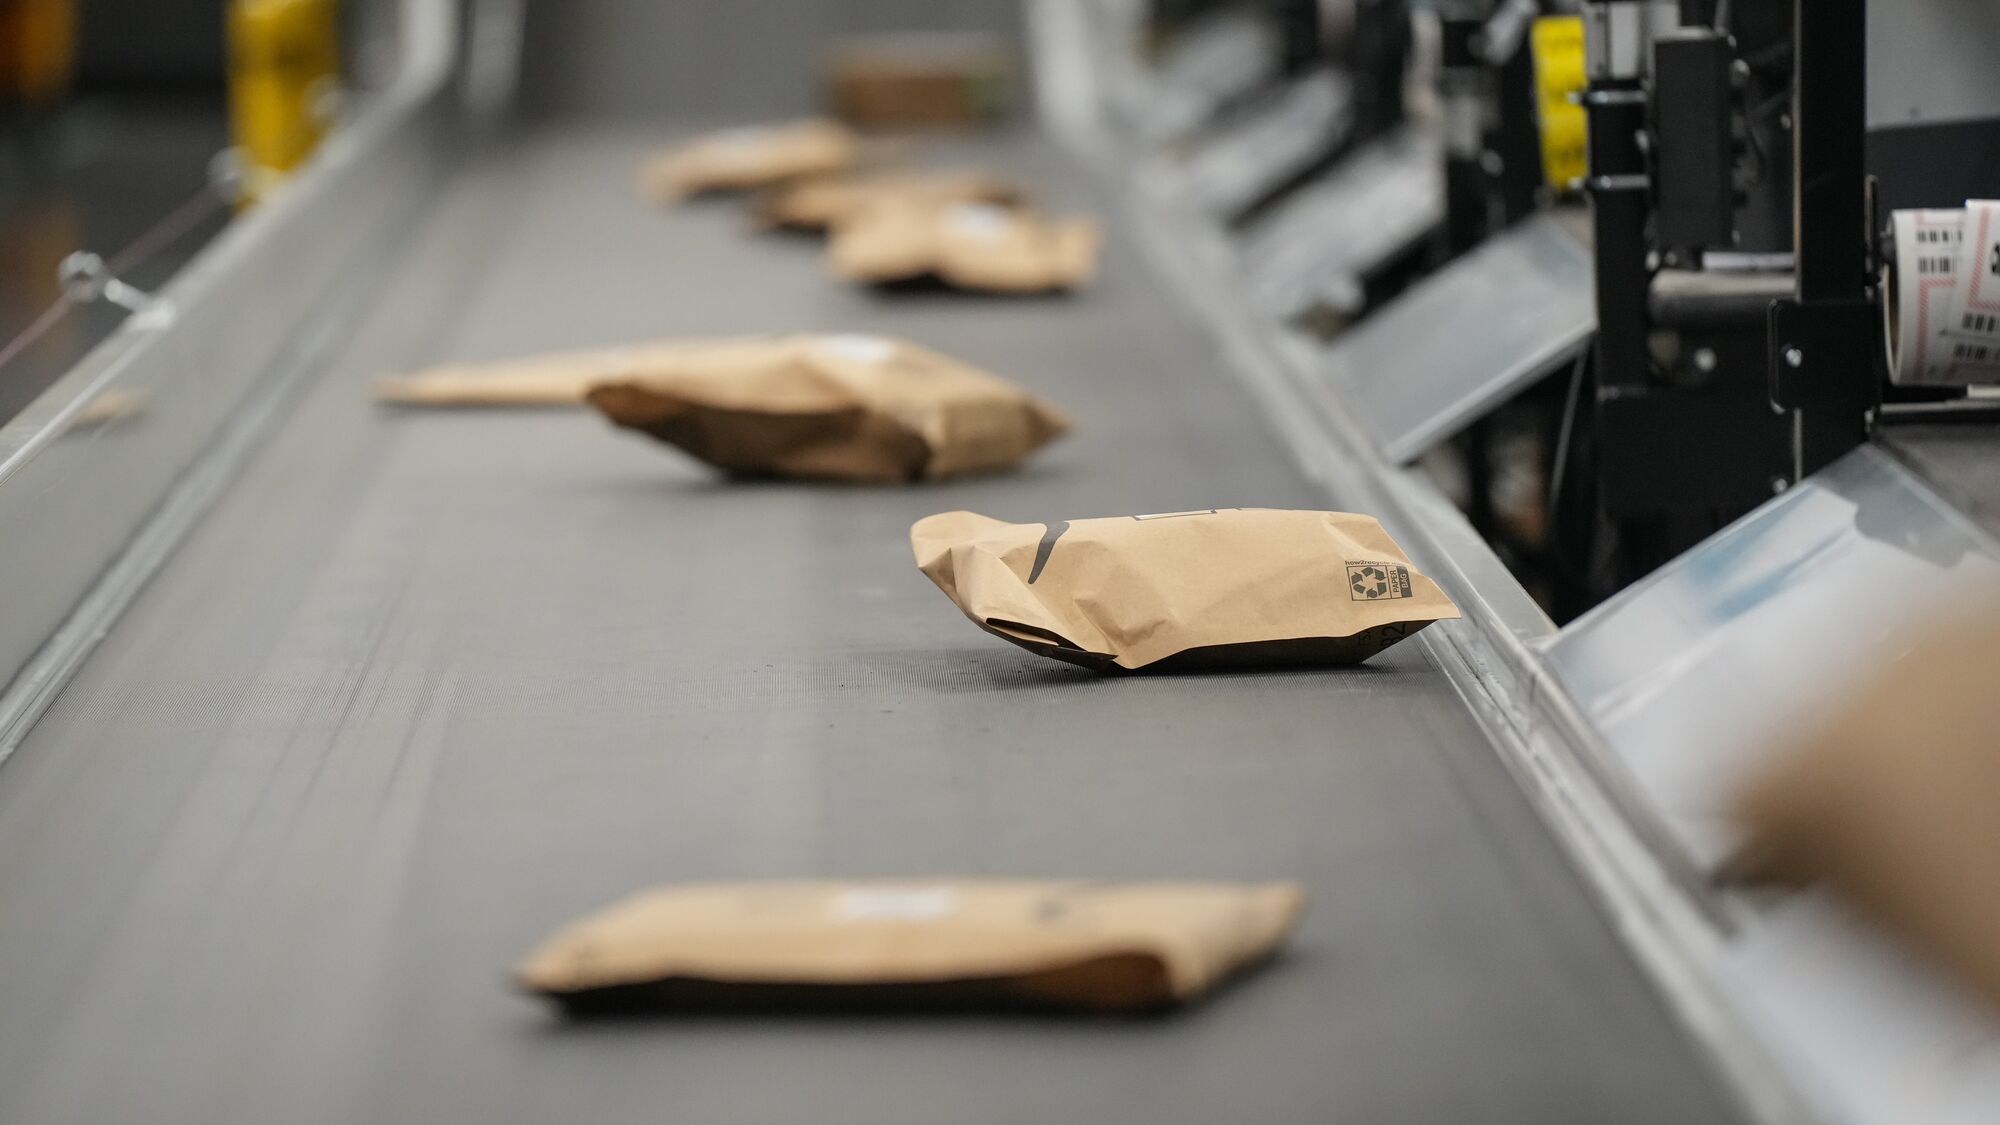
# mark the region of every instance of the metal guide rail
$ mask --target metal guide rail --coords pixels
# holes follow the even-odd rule
[[[1571,238],[1560,210],[1525,219],[1368,312],[1330,344],[1287,331],[1285,306],[1259,299],[1273,260],[1257,234],[1212,221],[1201,195],[1131,177],[1114,118],[1073,108],[1059,115],[1077,152],[1119,154],[1103,163],[1106,176],[1124,182],[1155,263],[1228,346],[1233,367],[1266,404],[1302,465],[1386,522],[1467,611],[1467,627],[1431,631],[1420,642],[1455,682],[1565,848],[1618,919],[1622,935],[1760,1120],[1973,1122],[1993,1117],[2000,1024],[1904,947],[1840,909],[1820,890],[1778,895],[1729,888],[1717,875],[1739,842],[1723,812],[1728,795],[1786,729],[1812,714],[1882,656],[1865,640],[1947,590],[1971,601],[2000,590],[1993,476],[1977,441],[1935,411],[1931,427],[1904,423],[1771,499],[1584,616],[1557,630],[1430,474],[1398,467],[1575,356],[1596,330],[1587,242]],[[1276,203],[1273,216],[1365,201],[1353,156]],[[1341,222],[1297,222],[1297,260],[1339,261],[1356,242]],[[1865,354],[1840,360],[1860,371]]]
[[[0,1121],[653,1120],[657,1119],[974,1120],[1729,1120],[1732,1110],[1441,673],[1413,646],[1354,671],[1106,679],[1033,660],[970,629],[913,569],[903,536],[915,517],[960,506],[1018,519],[1220,505],[1321,506],[1331,502],[1287,458],[1202,333],[1171,306],[1117,222],[1102,284],[1072,301],[873,295],[824,278],[809,243],[754,237],[729,205],[651,213],[630,198],[630,166],[662,133],[566,122],[451,166],[414,222],[381,220],[395,253],[355,255],[363,303],[349,313],[332,283],[296,314],[325,344],[273,355],[238,418],[220,430],[207,513],[101,610],[103,641],[56,670],[0,782]],[[631,888],[681,878],[938,873],[1302,878],[1315,904],[1291,955],[1193,1012],[1140,1024],[994,1019],[667,1020],[569,1026],[507,988],[504,969],[548,929]],[[1075,413],[1077,434],[1018,475],[895,491],[730,483],[578,414],[393,415],[367,402],[367,377],[423,363],[659,335],[836,328],[902,334],[1017,378]],[[1110,208],[1048,144],[1016,137],[965,153],[1044,183],[1059,205]],[[213,271],[256,264],[257,234],[290,236],[310,185],[197,262]],[[127,353],[111,373],[139,376],[177,336],[170,323]],[[182,317],[207,318],[211,289],[168,290]],[[438,152],[429,130],[376,137]],[[127,549],[84,602],[140,561]]]

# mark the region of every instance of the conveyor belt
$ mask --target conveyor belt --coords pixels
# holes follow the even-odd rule
[[[959,506],[1020,520],[1227,505],[1320,506],[1204,341],[1115,234],[1103,284],[1074,301],[870,295],[825,280],[808,241],[746,235],[738,209],[704,205],[653,215],[632,204],[628,175],[649,134],[572,131],[531,136],[456,181],[383,288],[380,308],[71,684],[0,779],[0,1122],[780,1121],[853,1122],[1723,1121],[1734,1116],[1451,691],[1414,643],[1353,671],[1103,679],[1022,653],[974,630],[913,568],[904,537],[914,518]],[[1303,878],[1314,904],[1290,956],[1192,1012],[1136,1023],[979,1018],[699,1019],[568,1026],[506,986],[505,967],[558,923],[656,880],[818,874],[989,873]],[[386,368],[658,335],[794,328],[898,332],[1017,377],[1075,412],[1078,432],[1016,476],[897,491],[725,482],[583,413],[382,414],[366,401],[364,379]],[[983,154],[1086,205],[1079,177],[1044,146],[1021,140]]]

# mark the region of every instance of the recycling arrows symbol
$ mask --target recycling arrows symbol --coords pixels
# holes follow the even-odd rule
[[[1350,586],[1355,596],[1368,599],[1378,599],[1388,595],[1390,588],[1389,575],[1383,568],[1375,566],[1367,566],[1350,570]]]

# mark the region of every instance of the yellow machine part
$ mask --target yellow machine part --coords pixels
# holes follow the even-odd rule
[[[256,202],[308,159],[322,139],[327,126],[326,105],[337,81],[339,66],[337,0],[232,0],[228,16],[229,81],[234,139],[242,165],[244,201]]]
[[[59,100],[69,92],[74,76],[76,48],[76,0],[0,0],[0,85],[4,85],[0,100],[34,106],[45,105]]]
[[[1545,182],[1558,191],[1568,191],[1588,173],[1587,119],[1585,110],[1571,99],[1585,90],[1588,82],[1583,19],[1574,16],[1542,17],[1533,24],[1530,42],[1535,71]]]

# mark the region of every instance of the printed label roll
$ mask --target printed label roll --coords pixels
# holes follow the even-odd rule
[[[1898,385],[1962,385],[2000,383],[2000,202],[1974,200],[1964,209],[1903,210],[1893,213],[1894,255],[1885,265],[1882,288],[1889,370]]]

